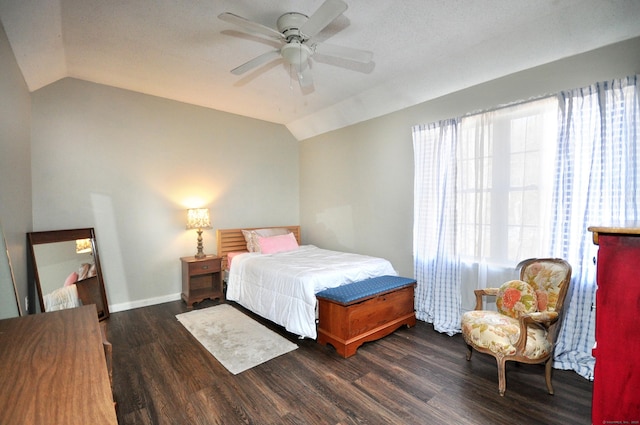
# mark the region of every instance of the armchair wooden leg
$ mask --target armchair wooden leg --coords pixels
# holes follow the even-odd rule
[[[554,393],[551,380],[552,368],[553,357],[551,356],[547,361],[545,365],[545,376],[547,388],[550,395],[553,395]]]
[[[468,344],[466,344],[467,348],[466,360],[469,361],[470,361],[472,354],[473,350],[471,346]]]
[[[500,396],[504,396],[504,394],[506,390],[506,362],[504,358],[497,358],[498,373],[499,385],[499,392]]]

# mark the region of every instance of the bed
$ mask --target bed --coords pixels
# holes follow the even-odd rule
[[[316,339],[317,335],[316,319],[317,315],[317,302],[315,294],[325,289],[339,286],[373,277],[387,275],[398,276],[396,272],[388,260],[364,255],[327,250],[311,245],[300,245],[300,226],[282,226],[280,227],[232,229],[219,229],[217,233],[218,245],[218,255],[222,257],[223,267],[228,271],[226,299],[236,302],[251,311],[283,327],[288,331],[301,337]],[[274,252],[249,252],[244,232],[253,232],[266,229],[277,229],[288,234],[292,244],[287,249]],[[269,240],[287,237],[278,235],[264,237]],[[267,240],[261,239],[266,245]]]
[[[95,264],[82,263],[77,271],[71,272],[60,287],[53,289],[51,292],[43,294],[44,311],[46,312],[78,307],[84,305],[97,303],[93,302],[94,288],[98,283],[97,273]],[[100,305],[97,309],[100,310]]]

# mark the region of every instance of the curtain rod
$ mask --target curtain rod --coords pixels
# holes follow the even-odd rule
[[[499,105],[486,109],[478,110],[466,113],[460,116],[460,118],[468,118],[468,117],[484,113],[494,112],[495,111],[511,107],[518,106],[523,104],[558,96],[557,92],[556,94],[548,94],[537,96],[522,100],[516,101],[509,103]]]

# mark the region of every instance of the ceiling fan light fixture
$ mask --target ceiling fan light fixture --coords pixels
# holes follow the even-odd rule
[[[301,65],[306,64],[308,59],[312,52],[310,48],[304,44],[296,41],[292,41],[281,48],[280,52],[285,61],[290,64],[296,66],[297,69],[300,69]]]

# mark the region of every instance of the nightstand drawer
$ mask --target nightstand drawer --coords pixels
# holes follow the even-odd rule
[[[189,263],[189,275],[193,276],[195,275],[208,274],[222,271],[221,270],[221,263],[219,259],[213,259],[209,260],[205,260],[196,262]]]

